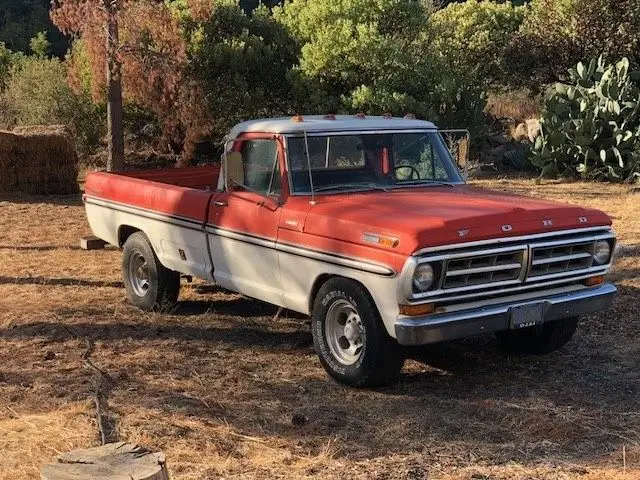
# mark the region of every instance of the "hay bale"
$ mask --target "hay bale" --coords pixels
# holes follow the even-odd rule
[[[77,180],[78,172],[78,158],[75,147],[73,131],[67,127],[59,125],[37,126],[19,127],[11,131],[0,131],[0,192],[16,192],[32,194],[73,194],[79,191]]]

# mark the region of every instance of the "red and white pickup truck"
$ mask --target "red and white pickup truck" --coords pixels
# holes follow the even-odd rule
[[[603,279],[611,266],[615,240],[609,217],[601,211],[479,189],[466,185],[437,128],[430,122],[405,118],[330,115],[256,120],[239,124],[229,133],[221,166],[124,173],[92,173],[87,176],[84,200],[93,234],[109,243],[123,247],[122,271],[129,301],[143,309],[159,309],[177,302],[181,274],[199,277],[233,291],[311,316],[315,348],[326,371],[339,382],[359,386],[388,384],[398,378],[404,359],[403,345],[420,345],[494,331],[501,345],[511,352],[544,353],[560,348],[573,336],[579,315],[607,308],[617,289]]]

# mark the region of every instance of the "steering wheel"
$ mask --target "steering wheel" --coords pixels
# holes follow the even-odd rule
[[[402,168],[410,169],[411,173],[410,172],[409,180],[413,180],[414,178],[414,172],[416,176],[415,180],[419,180],[420,178],[420,174],[418,170],[414,167],[413,166],[408,164],[403,164],[405,165],[397,165],[390,170],[388,174],[389,178],[390,177],[399,169],[404,169]]]

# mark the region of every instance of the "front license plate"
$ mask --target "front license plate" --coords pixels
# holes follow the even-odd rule
[[[532,327],[543,323],[544,317],[543,309],[544,305],[543,303],[536,303],[527,305],[512,307],[510,310],[510,329],[518,329]]]

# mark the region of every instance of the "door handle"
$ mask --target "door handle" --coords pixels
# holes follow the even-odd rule
[[[223,207],[228,205],[227,201],[216,200],[215,202],[214,200],[214,205],[219,207]]]

